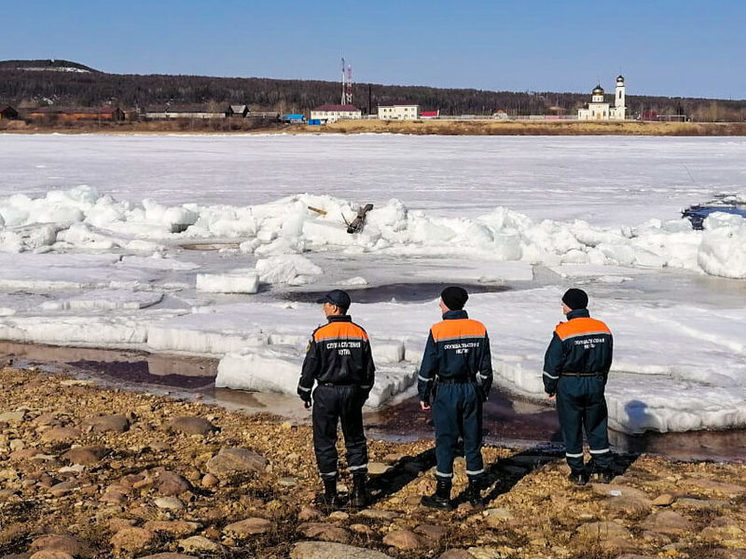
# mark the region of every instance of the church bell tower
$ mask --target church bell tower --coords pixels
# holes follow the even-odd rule
[[[626,115],[626,110],[625,87],[624,78],[621,74],[616,78],[615,97],[615,106],[616,110],[617,118],[624,119]]]

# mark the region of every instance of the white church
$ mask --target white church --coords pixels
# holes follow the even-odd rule
[[[578,109],[578,120],[624,120],[626,116],[624,76],[619,75],[616,79],[614,106],[604,100],[604,91],[599,84],[593,89],[591,102],[587,104],[587,108]]]

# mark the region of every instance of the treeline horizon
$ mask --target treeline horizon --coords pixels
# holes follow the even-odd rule
[[[341,83],[329,81],[170,75],[109,74],[92,70],[88,72],[16,69],[23,61],[0,61],[0,105],[8,104],[20,110],[49,105],[91,107],[111,105],[130,111],[169,104],[201,105],[223,111],[229,104],[246,104],[254,111],[276,111],[282,113],[306,113],[318,105],[340,103]],[[416,103],[424,110],[440,110],[441,116],[490,115],[501,110],[512,116],[548,114],[573,115],[590,100],[591,93],[551,92],[517,92],[358,83],[353,87],[353,103],[366,114],[375,113],[378,106],[398,102]],[[641,114],[682,115],[697,121],[746,121],[746,100],[628,95],[626,112],[633,117]],[[613,106],[613,88],[607,92],[607,99]],[[72,68],[89,68],[76,63],[67,63]],[[24,61],[29,65],[37,61]]]

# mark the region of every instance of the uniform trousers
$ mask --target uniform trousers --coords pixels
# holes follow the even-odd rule
[[[314,447],[318,468],[322,478],[333,478],[337,477],[338,455],[336,446],[338,438],[338,426],[340,422],[344,438],[348,468],[353,473],[367,473],[368,454],[362,419],[363,391],[356,385],[329,385],[321,383],[317,386],[313,394],[313,407],[312,412]]]
[[[456,383],[438,382],[436,392],[432,404],[432,415],[435,426],[436,442],[436,475],[443,478],[453,478],[453,464],[457,451],[459,437],[463,437],[467,474],[471,478],[477,478],[485,472],[481,453],[482,439],[482,400],[474,383]]]
[[[566,449],[566,458],[572,472],[580,472],[584,470],[583,449],[583,430],[589,443],[593,465],[601,469],[609,469],[612,464],[607,432],[608,414],[604,393],[605,379],[602,374],[590,376],[560,376],[557,389],[557,409]]]

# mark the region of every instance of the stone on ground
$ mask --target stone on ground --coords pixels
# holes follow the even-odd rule
[[[207,538],[202,536],[193,536],[179,541],[178,545],[180,549],[188,553],[194,553],[198,554],[203,553],[214,553],[222,551],[222,545]]]
[[[298,543],[294,547],[290,554],[291,559],[392,559],[389,555],[373,550],[337,543],[307,541]]]
[[[82,542],[73,536],[65,535],[45,535],[34,540],[29,548],[33,551],[40,550],[64,552],[74,556],[85,557],[90,557],[92,554],[90,549]]]
[[[37,552],[30,556],[30,559],[74,559],[74,556],[70,554],[63,551],[43,550]]]
[[[209,420],[196,416],[180,416],[173,418],[169,424],[169,429],[172,431],[188,435],[201,435],[205,436],[218,429]]]
[[[197,531],[200,527],[199,523],[177,520],[173,521],[148,521],[143,526],[144,529],[154,532],[160,532],[178,537],[184,537],[192,534]]]
[[[348,531],[343,528],[331,524],[323,523],[309,523],[298,525],[297,531],[306,537],[322,540],[328,542],[347,543],[350,539],[350,535]]]
[[[92,432],[97,433],[113,432],[118,433],[126,432],[130,426],[129,421],[126,416],[117,414],[118,415],[105,415],[90,417],[84,421],[84,427],[90,428]]]
[[[124,551],[133,553],[145,550],[153,541],[155,537],[154,533],[146,529],[135,527],[122,529],[111,537],[111,543],[114,549],[115,553]]]
[[[388,533],[383,539],[383,543],[401,550],[412,550],[421,547],[423,544],[422,540],[415,534],[408,530],[395,530]]]
[[[253,535],[263,534],[269,531],[273,528],[273,524],[269,521],[263,518],[252,517],[238,522],[232,523],[226,526],[223,531],[226,535],[240,539],[245,539]]]
[[[78,464],[86,466],[96,464],[107,454],[107,449],[101,446],[91,446],[87,447],[77,447],[68,451],[62,455],[62,459],[72,464]]]
[[[207,462],[207,468],[208,472],[218,477],[233,475],[237,473],[256,473],[264,471],[268,465],[268,460],[257,453],[245,448],[233,448],[223,447],[218,453]]]
[[[693,523],[675,511],[665,510],[651,515],[643,522],[643,526],[648,529],[655,532],[665,534],[676,534],[689,531],[693,529]]]

